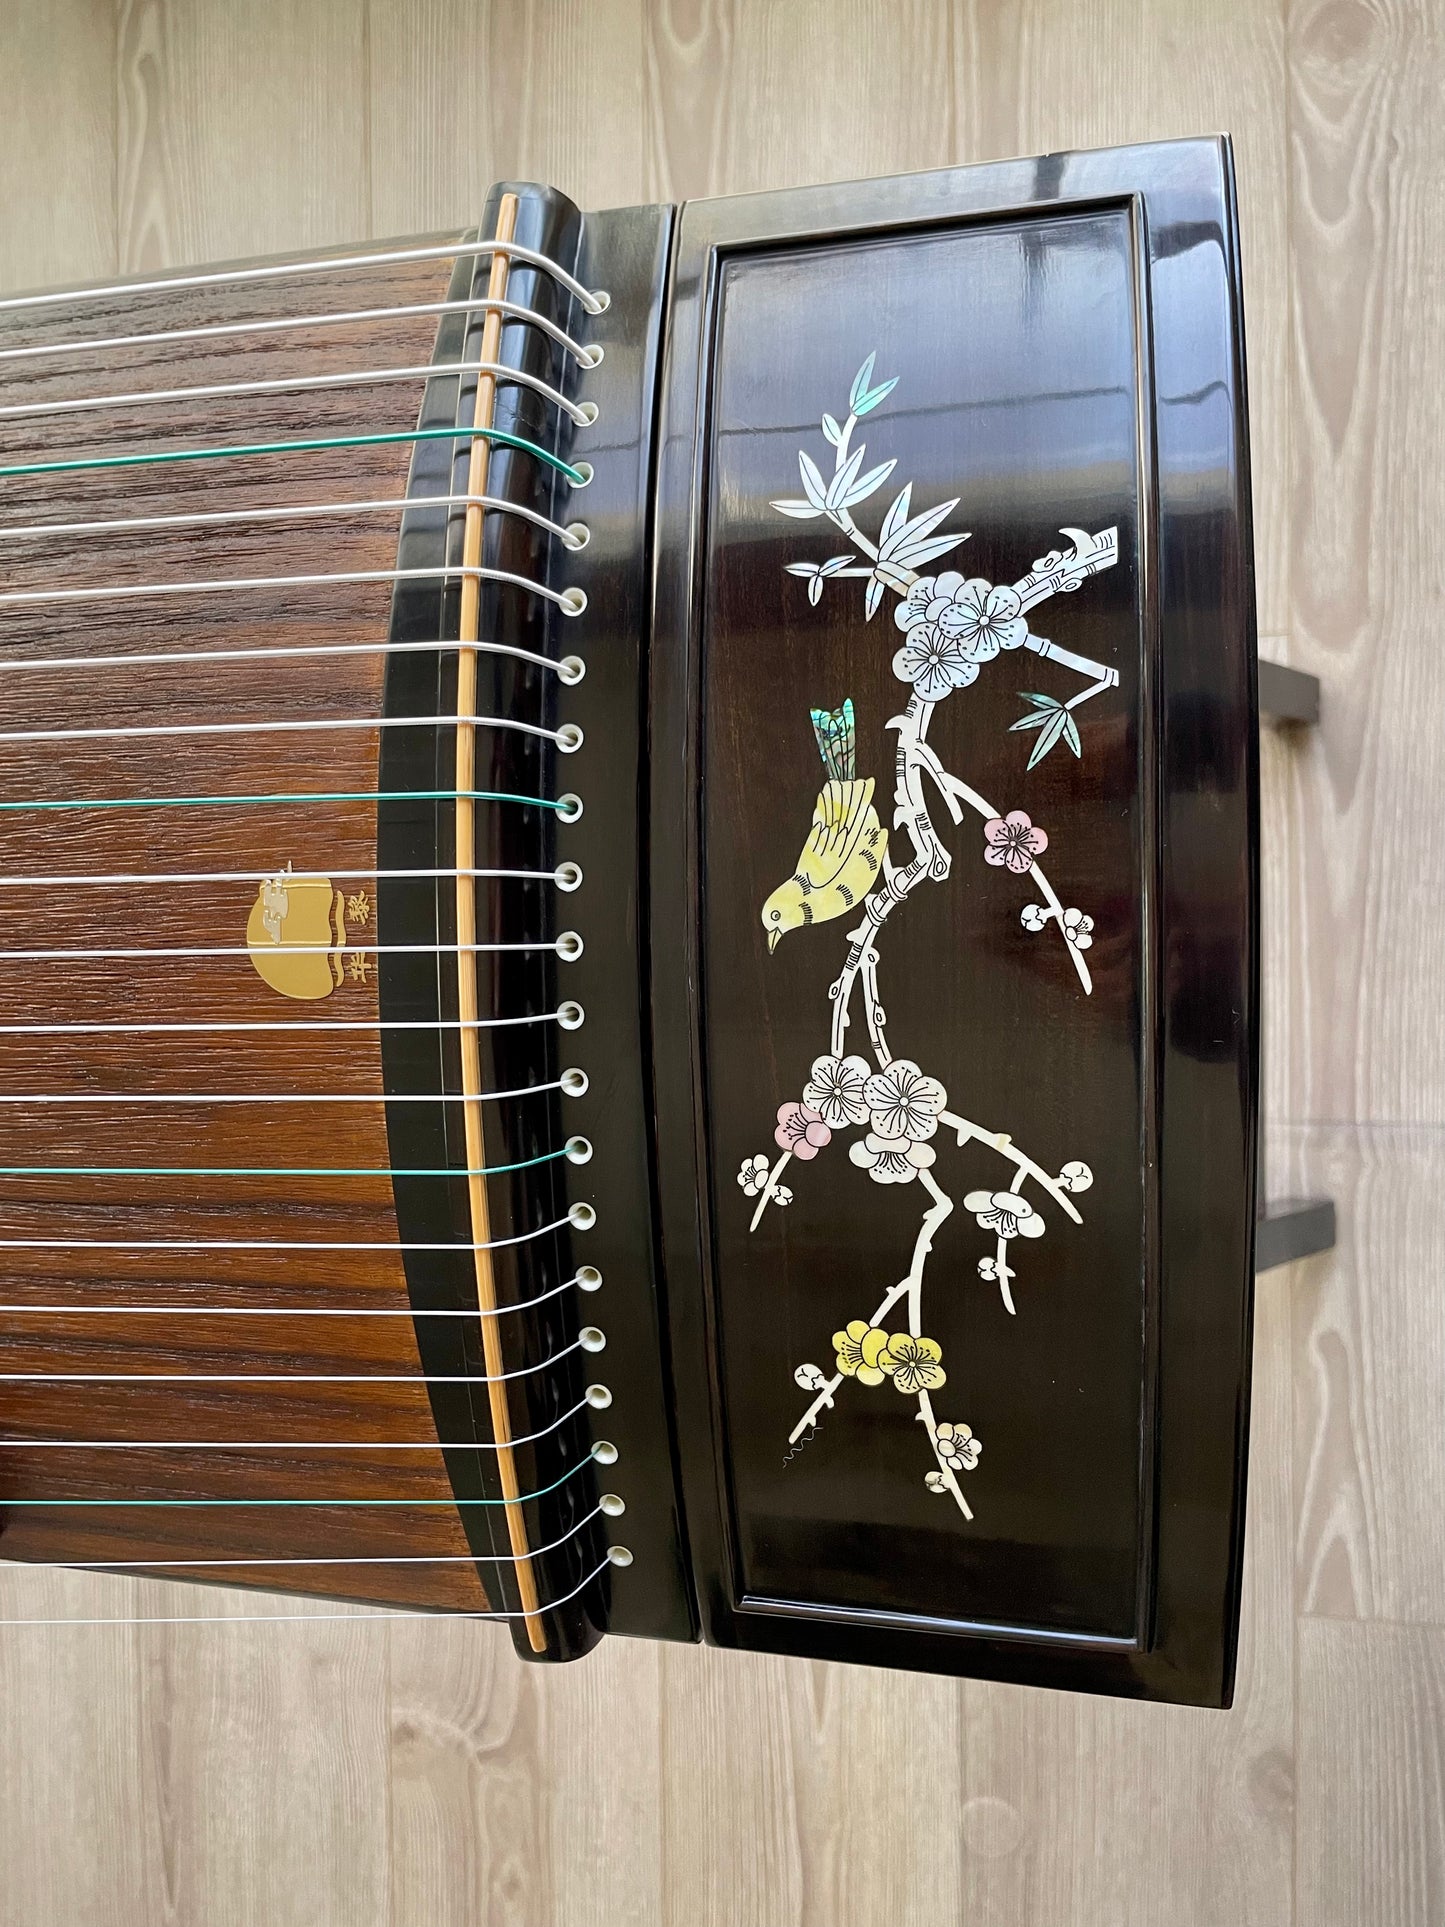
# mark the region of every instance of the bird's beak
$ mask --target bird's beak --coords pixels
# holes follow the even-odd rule
[[[770,954],[775,950],[783,932],[778,929],[773,929],[767,933],[767,937],[768,949]]]

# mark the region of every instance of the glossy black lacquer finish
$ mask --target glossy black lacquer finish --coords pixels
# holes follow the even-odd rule
[[[651,575],[650,529],[655,409],[673,209],[638,207],[585,216],[578,272],[585,285],[611,297],[604,314],[586,319],[581,338],[604,348],[604,359],[578,392],[598,403],[598,422],[575,436],[574,456],[592,463],[593,478],[571,503],[592,532],[586,549],[567,559],[566,577],[584,587],[590,600],[583,616],[561,625],[560,642],[586,658],[587,677],[566,696],[567,713],[585,729],[585,746],[565,761],[564,782],[584,799],[584,815],[566,831],[565,853],[580,863],[585,879],[568,913],[585,942],[584,954],[564,972],[565,990],[584,1005],[587,1021],[570,1041],[570,1056],[591,1078],[589,1093],[568,1108],[595,1148],[590,1164],[568,1172],[571,1192],[594,1203],[598,1223],[576,1242],[577,1255],[601,1269],[604,1286],[584,1301],[585,1315],[607,1332],[607,1349],[589,1361],[590,1373],[609,1387],[613,1404],[592,1416],[593,1431],[619,1449],[617,1463],[599,1476],[626,1503],[626,1512],[610,1522],[610,1538],[633,1552],[633,1564],[611,1572],[607,1631],[637,1636],[692,1640],[698,1635],[676,1478],[668,1349],[654,1250],[650,1040],[645,902],[647,687]]]
[[[1208,1704],[1228,1703],[1237,1636],[1248,1398],[1257,1063],[1257,791],[1252,574],[1237,234],[1228,143],[1202,140],[688,206],[675,259],[659,474],[652,696],[651,884],[659,1196],[688,1523],[707,1636],[741,1646]],[[1083,998],[1057,931],[1029,936],[1007,873],[983,865],[980,820],[945,829],[953,880],[904,907],[888,934],[882,982],[894,1048],[945,1078],[953,1108],[1013,1137],[1049,1170],[1081,1157],[1096,1173],[1077,1228],[1058,1222],[1016,1262],[1014,1319],[975,1263],[991,1250],[961,1198],[1006,1176],[975,1144],[949,1166],[955,1212],[936,1242],[924,1330],[944,1341],[951,1378],[937,1415],[972,1422],[986,1456],[964,1483],[974,1521],[923,1489],[924,1441],[903,1400],[847,1382],[816,1436],[785,1466],[787,1431],[809,1402],[791,1381],[800,1360],[832,1369],[831,1333],[904,1273],[923,1203],[917,1186],[873,1187],[832,1151],[792,1172],[795,1204],[749,1235],[738,1163],[772,1146],[772,1117],[827,1046],[828,995],[852,920],[790,934],[769,957],[757,910],[794,863],[821,779],[806,709],[855,698],[861,775],[876,775],[883,822],[890,818],[892,718],[908,694],[892,676],[892,604],[865,624],[860,584],[832,585],[817,609],[783,565],[848,546],[823,524],[780,517],[768,499],[799,495],[797,449],[827,458],[817,427],[823,409],[842,417],[853,372],[872,351],[898,389],[865,422],[870,462],[900,458],[877,512],[912,478],[915,510],[957,494],[966,547],[931,567],[1009,583],[1072,528],[1119,528],[1118,564],[1037,610],[1030,628],[1118,669],[1120,683],[1079,710],[1083,760],[1064,749],[1027,774],[1018,689],[1074,695],[1081,684],[1029,656],[995,660],[938,715],[930,744],[1001,810],[1023,808],[1051,832],[1050,879],[1096,917],[1092,998]]]
[[[544,1435],[516,1452],[521,1488],[546,1495],[526,1507],[532,1544],[564,1543],[536,1561],[541,1599],[564,1598],[597,1566],[609,1536],[635,1556],[546,1620],[549,1660],[585,1653],[603,1628],[660,1637],[696,1637],[677,1504],[653,1256],[642,1006],[638,806],[642,744],[652,426],[671,210],[641,209],[587,217],[550,189],[505,183],[492,190],[480,232],[492,233],[503,192],[520,196],[517,238],[612,297],[604,315],[587,317],[549,274],[517,264],[507,294],[604,350],[600,366],[581,371],[541,329],[511,321],[503,329],[499,358],[597,405],[596,425],[577,431],[531,390],[501,382],[495,426],[593,468],[584,492],[524,451],[493,445],[487,492],[591,531],[586,548],[573,554],[523,517],[493,512],[484,522],[484,563],[525,579],[586,590],[581,617],[509,584],[483,588],[481,637],[555,659],[575,653],[588,667],[573,688],[524,658],[485,651],[478,659],[478,714],[583,728],[583,748],[569,757],[518,729],[478,730],[477,788],[526,797],[582,796],[579,821],[519,803],[477,803],[478,866],[535,871],[573,860],[584,875],[576,894],[515,876],[478,881],[478,938],[487,943],[551,942],[566,927],[583,936],[583,956],[569,964],[544,949],[485,952],[477,959],[484,1091],[551,1084],[570,1065],[587,1072],[588,1094],[492,1100],[483,1111],[488,1167],[519,1165],[488,1180],[495,1275],[502,1322],[514,1436]],[[402,1242],[456,1242],[459,1251],[406,1254],[412,1304],[473,1314],[415,1321],[422,1362],[431,1376],[483,1375],[465,1177],[393,1181]],[[460,560],[461,515],[422,506],[425,496],[466,491],[467,444],[418,443],[399,552],[402,568]],[[500,1497],[485,1386],[431,1383],[439,1438],[482,1445],[446,1454],[458,1498]],[[454,804],[417,798],[380,805],[379,868],[445,867],[454,861]],[[383,955],[380,996],[386,1019],[456,1019],[456,964],[445,955]],[[378,912],[383,942],[454,942],[456,900],[449,880],[383,880]],[[387,1090],[399,1096],[461,1089],[455,1029],[383,1032]],[[466,1167],[460,1107],[403,1102],[388,1107],[394,1165]],[[389,731],[383,736],[381,791],[452,789],[455,732]],[[456,653],[419,651],[389,658],[387,714],[445,715],[456,708]],[[503,1510],[494,1504],[459,1509],[495,1609],[519,1609]],[[459,588],[409,582],[397,585],[391,634],[399,642],[457,635]],[[428,384],[421,426],[470,420],[475,378],[440,377]],[[446,317],[437,339],[438,362],[477,357],[482,314],[464,337],[462,317]],[[485,294],[490,257],[459,259],[450,295]],[[590,1164],[529,1163],[577,1132],[594,1144]],[[593,1228],[531,1236],[581,1201],[596,1210]],[[628,1509],[607,1538],[592,1514],[602,1489],[622,1495]],[[603,1273],[596,1295],[553,1290],[585,1263]],[[590,1382],[608,1385],[612,1407],[566,1418]],[[599,1324],[610,1343],[600,1356],[571,1350],[582,1322]],[[544,1020],[565,999],[581,1003],[585,1021],[573,1032]],[[584,1462],[594,1437],[615,1443],[619,1458],[605,1472]],[[538,1658],[518,1628],[516,1651]]]
[[[580,1355],[545,1364],[574,1341],[579,1320],[570,1292],[502,1318],[514,1436],[545,1435],[516,1453],[523,1491],[555,1490],[527,1508],[532,1543],[567,1542],[535,1561],[541,1599],[564,1598],[599,1562],[602,1542],[595,1525],[575,1530],[597,1503],[584,1423],[557,1423],[582,1397]],[[562,1067],[555,1025],[539,1020],[561,1000],[556,959],[541,946],[558,935],[557,893],[536,880],[507,876],[477,881],[479,939],[535,947],[478,955],[478,1010],[484,1019],[514,1019],[481,1030],[482,1090],[553,1085]],[[488,1168],[522,1165],[487,1181],[498,1304],[534,1301],[569,1276],[574,1264],[565,1234],[527,1235],[564,1217],[570,1197],[557,1162],[531,1163],[560,1146],[570,1127],[556,1089],[486,1104],[484,1128]],[[450,1450],[447,1464],[458,1497],[501,1498],[484,1385],[429,1385],[440,1439],[455,1445],[475,1437],[483,1450]],[[561,860],[553,811],[531,805],[482,802],[477,805],[476,862],[486,868],[539,871]],[[456,959],[444,950],[434,955],[383,954],[379,988],[383,1019],[457,1018]],[[379,805],[379,868],[446,866],[454,861],[454,807],[447,799]],[[526,797],[554,797],[562,787],[551,743],[513,729],[478,729],[477,788]],[[456,942],[455,893],[447,881],[382,879],[377,914],[382,942]],[[466,1176],[393,1180],[402,1243],[471,1242]],[[456,1030],[382,1033],[388,1093],[460,1092],[460,1063]],[[478,714],[558,722],[556,678],[522,658],[484,652],[478,660]],[[389,1105],[388,1128],[396,1167],[467,1166],[460,1106]],[[385,731],[378,785],[383,792],[453,789],[455,732]],[[387,714],[446,714],[456,711],[456,653],[392,655],[385,690]],[[547,654],[550,604],[522,589],[484,584],[480,634],[488,640]],[[407,1252],[408,1290],[417,1309],[476,1310],[472,1251],[456,1253]],[[460,1508],[493,1609],[516,1614],[520,1606],[502,1507],[494,1503]],[[522,194],[516,239],[570,268],[575,264],[581,216],[562,196],[535,189]],[[550,579],[552,542],[529,521],[498,513],[484,523],[484,564],[539,583]],[[393,639],[421,640],[458,634],[459,584],[399,583],[393,607]],[[477,1317],[416,1320],[419,1349],[428,1374],[485,1373]],[[489,467],[488,493],[555,515],[555,470],[527,452],[496,445]],[[461,560],[461,516],[412,506],[405,515],[398,556],[402,567]],[[531,391],[501,382],[494,417],[497,428],[563,454],[568,441],[557,413]],[[468,444],[418,443],[408,494],[465,493]],[[585,1596],[546,1616],[547,1658],[569,1657],[594,1644],[604,1608]],[[511,322],[503,328],[498,359],[555,382],[567,378],[560,351],[540,330]],[[573,304],[550,276],[520,265],[512,274],[508,297],[566,325]],[[476,379],[463,376],[428,383],[422,426],[470,420]],[[436,358],[477,358],[484,316],[444,318]],[[460,257],[451,294],[486,293],[490,257]],[[492,190],[480,232],[494,232],[502,187]],[[518,1652],[531,1650],[519,1627],[513,1628]]]

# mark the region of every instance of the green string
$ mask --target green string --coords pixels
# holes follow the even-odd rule
[[[407,790],[383,792],[377,791],[159,797],[130,797],[111,799],[30,799],[0,802],[0,810],[65,810],[181,806],[228,806],[350,801],[456,800],[460,798],[517,803],[556,810],[566,808],[564,801],[507,793],[473,790]]]
[[[11,477],[264,454],[300,452],[450,438],[456,440],[480,437],[530,453],[565,476],[576,487],[586,482],[583,472],[530,440],[496,429],[473,426],[450,427],[202,448],[190,448],[128,455],[80,458],[0,467],[0,477]]]
[[[455,1177],[477,1175],[495,1175],[530,1168],[568,1155],[565,1148],[515,1163],[479,1168],[453,1167],[146,1167],[0,1166],[0,1176],[40,1175],[53,1176],[107,1176],[114,1175],[181,1176],[215,1175],[232,1176],[320,1176]]]
[[[456,1498],[425,1500],[401,1499],[93,1499],[7,1498],[2,1502],[5,1510],[18,1507],[107,1509],[111,1508],[190,1509],[215,1507],[257,1509],[308,1507],[316,1508],[339,1507],[406,1507],[418,1509],[471,1506],[501,1506],[535,1500],[554,1492],[593,1461],[592,1453],[547,1487],[519,1495],[516,1500],[481,1498]]]

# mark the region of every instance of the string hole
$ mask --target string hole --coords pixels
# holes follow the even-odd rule
[[[584,347],[579,359],[582,366],[588,368],[595,368],[601,364],[604,358],[604,350],[602,344],[589,344]]]
[[[562,1028],[569,1031],[575,1031],[581,1027],[585,1018],[585,1012],[579,1002],[568,1000],[560,1005],[557,1012],[557,1021]]]
[[[606,1343],[605,1335],[600,1328],[593,1326],[586,1326],[579,1332],[578,1341],[581,1348],[590,1353],[596,1353],[605,1349]]]
[[[617,1447],[610,1441],[597,1441],[592,1448],[592,1456],[599,1464],[611,1465],[617,1462],[619,1456]]]
[[[586,672],[586,665],[583,659],[573,653],[561,659],[557,666],[557,672],[562,682],[569,686],[573,686],[582,680]]]
[[[590,540],[591,533],[589,525],[579,520],[568,525],[564,532],[564,543],[570,550],[579,551],[585,548]]]
[[[619,1495],[612,1493],[601,1495],[599,1502],[600,1510],[609,1517],[616,1517],[622,1515],[626,1509],[625,1503]]]
[[[577,1273],[575,1281],[580,1289],[591,1292],[600,1288],[603,1281],[601,1272],[595,1265],[583,1265]]]
[[[593,1153],[593,1147],[588,1139],[579,1135],[574,1135],[567,1140],[564,1150],[566,1157],[575,1164],[585,1164],[591,1160]]]
[[[624,1546],[612,1546],[608,1552],[608,1559],[611,1564],[620,1568],[629,1567],[633,1562],[633,1555],[630,1549]]]
[[[571,465],[572,469],[571,484],[574,488],[582,488],[590,484],[593,479],[595,471],[591,462],[581,461]]]
[[[595,401],[587,400],[577,405],[574,418],[580,426],[591,426],[597,421],[600,411]]]
[[[555,886],[567,894],[575,891],[583,882],[583,872],[578,864],[568,861],[558,866],[554,873]]]
[[[611,304],[611,294],[605,290],[595,290],[590,293],[588,301],[589,312],[593,314],[600,314],[607,311]]]
[[[585,1094],[590,1083],[585,1072],[579,1068],[569,1068],[563,1072],[559,1081],[564,1094],[575,1097],[579,1097]]]
[[[574,931],[565,931],[556,939],[555,946],[556,954],[564,961],[570,962],[575,961],[583,954],[583,939]]]
[[[589,1230],[595,1226],[597,1213],[589,1202],[579,1201],[571,1205],[567,1214],[569,1223],[577,1230]],[[576,1282],[581,1282],[581,1273],[579,1272]],[[590,1270],[592,1267],[584,1267],[583,1270]]]
[[[557,747],[565,754],[575,753],[584,743],[584,733],[576,723],[565,723],[556,733]]]
[[[580,616],[586,609],[588,600],[584,589],[574,585],[562,592],[560,599],[560,606],[564,614],[570,617]]]
[[[563,823],[572,823],[578,820],[583,812],[583,801],[577,794],[568,792],[558,799],[556,812],[558,820]]]
[[[607,1409],[612,1403],[612,1393],[607,1386],[599,1383],[590,1385],[586,1389],[584,1396],[587,1404],[594,1409]]]

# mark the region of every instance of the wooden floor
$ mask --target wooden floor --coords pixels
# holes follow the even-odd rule
[[[1245,231],[1262,633],[1270,651],[1323,677],[1326,719],[1314,740],[1266,745],[1273,1162],[1278,1183],[1331,1189],[1341,1205],[1340,1250],[1265,1280],[1260,1294],[1244,1658],[1237,1706],[1226,1716],[614,1642],[576,1669],[523,1669],[491,1628],[321,1619],[289,1624],[9,1630],[0,1641],[0,1919],[9,1927],[475,1927],[475,1922],[762,1927],[963,1921],[977,1927],[1440,1927],[1445,1910],[1445,576],[1445,32],[1434,0],[493,0],[0,0],[0,281],[6,288],[401,232],[474,218],[494,176],[549,178],[592,207],[1226,128],[1236,136]],[[0,1582],[0,1614],[175,1611],[174,1596],[118,1583],[13,1574]]]

